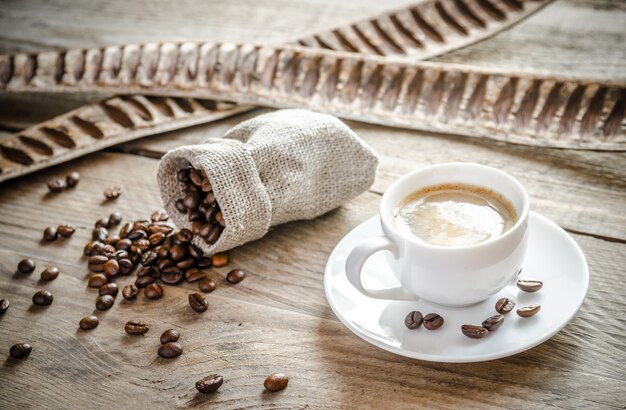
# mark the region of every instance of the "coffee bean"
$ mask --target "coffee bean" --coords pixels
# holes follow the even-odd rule
[[[211,279],[207,277],[208,278],[201,279],[198,283],[198,289],[205,293],[210,293],[215,290],[216,286],[216,283]]]
[[[111,277],[115,277],[119,272],[119,263],[114,259],[109,259],[104,265],[104,272],[107,276]]]
[[[100,296],[106,295],[110,295],[115,298],[117,295],[119,290],[117,284],[113,283],[108,283],[103,285],[97,290]]]
[[[58,233],[56,228],[52,227],[49,226],[44,229],[43,234],[43,238],[44,240],[49,242],[54,241],[58,238]]]
[[[114,300],[113,296],[106,294],[102,296],[99,296],[96,300],[96,309],[103,311],[110,309],[114,304]]]
[[[149,251],[141,255],[141,265],[144,266],[149,266],[153,264],[154,264],[158,257],[156,253],[152,251]]]
[[[19,343],[12,346],[11,345],[9,352],[10,356],[16,359],[21,359],[25,358],[29,356],[32,350],[32,347],[27,343]]]
[[[103,242],[107,239],[108,235],[108,232],[106,228],[102,227],[96,227],[92,232],[92,239],[96,241]]]
[[[183,199],[183,203],[187,209],[191,210],[197,208],[200,202],[199,195],[197,191],[188,190]]]
[[[75,230],[75,228],[71,225],[66,225],[68,224],[64,225],[60,225],[57,227],[57,231],[60,236],[64,238],[68,238],[72,236],[74,234]]]
[[[23,273],[28,274],[32,273],[35,269],[36,267],[35,262],[31,259],[22,259],[18,264],[17,268],[19,272]]]
[[[517,287],[523,291],[526,292],[536,292],[542,288],[543,284],[543,282],[537,279],[521,279],[517,281]]]
[[[35,293],[32,298],[32,303],[37,306],[48,306],[52,304],[53,300],[53,296],[51,292],[44,290],[42,290]]]
[[[190,256],[194,259],[196,260],[202,258],[204,254],[204,252],[197,246],[193,244],[192,243],[189,247],[188,251]]]
[[[122,215],[119,211],[115,211],[109,215],[109,222],[111,226],[116,226],[120,224],[122,220]]]
[[[158,355],[164,358],[173,358],[177,357],[181,355],[183,351],[182,345],[177,342],[168,342],[159,347],[158,351]]]
[[[183,279],[183,273],[180,268],[173,266],[175,267],[171,267],[164,269],[161,273],[160,278],[163,283],[170,285],[179,284]]]
[[[165,211],[161,210],[156,210],[158,211],[154,211],[151,215],[151,221],[156,222],[161,222],[166,221],[170,218],[169,217]]]
[[[153,277],[149,276],[144,276],[142,277],[138,277],[135,282],[136,287],[140,288],[145,288],[151,284],[153,284],[155,280]]]
[[[212,191],[212,186],[208,178],[206,178],[202,181],[201,190],[204,192],[208,192]]]
[[[102,253],[105,255],[113,254],[116,250],[116,249],[114,246],[107,244],[105,245],[104,245],[102,249]]]
[[[220,387],[223,383],[223,377],[216,374],[212,374],[201,379],[196,382],[195,386],[198,391],[202,393],[208,394],[216,392]]]
[[[439,315],[435,313],[430,313],[426,315],[425,315],[423,319],[423,324],[426,329],[431,330],[435,330],[441,327],[444,323],[444,318]]]
[[[279,391],[287,387],[289,380],[287,376],[283,373],[273,373],[266,378],[264,382],[264,386],[268,391],[273,392]]]
[[[47,186],[50,192],[57,193],[58,193],[64,190],[67,186],[66,180],[61,178],[56,178],[52,180],[50,180],[47,184]]]
[[[462,333],[466,336],[473,339],[479,339],[484,337],[488,335],[489,330],[481,326],[469,325],[462,325]]]
[[[211,257],[212,265],[212,266],[217,268],[221,267],[226,266],[229,262],[228,256],[225,254],[216,254]]]
[[[531,306],[527,306],[517,309],[517,314],[521,317],[527,318],[533,316],[539,312],[542,306],[538,305],[529,305]]]
[[[201,258],[196,260],[196,267],[202,269],[206,268],[210,268],[212,265],[212,259],[207,257],[203,257]]]
[[[10,305],[10,301],[7,299],[0,299],[0,314],[2,314],[6,312],[9,309]]]
[[[169,329],[165,331],[161,334],[160,340],[161,344],[164,344],[172,342],[177,342],[180,336],[180,334],[177,330],[173,329]]]
[[[187,208],[184,203],[184,199],[180,198],[175,201],[175,207],[179,212],[183,213],[187,213]]]
[[[100,227],[108,229],[111,228],[111,223],[109,218],[107,217],[103,217],[96,221],[94,225],[96,229],[97,228],[101,228]]]
[[[131,260],[123,258],[118,261],[119,267],[119,271],[121,275],[129,275],[133,268],[133,264]]]
[[[91,240],[93,241],[88,242],[84,248],[83,252],[85,256],[91,256],[99,254],[101,254],[103,251],[104,244],[102,242]]]
[[[175,262],[171,259],[161,259],[157,264],[157,266],[158,270],[162,271],[168,268],[175,266]]]
[[[187,270],[192,268],[195,264],[195,263],[194,259],[190,258],[188,258],[177,262],[175,266],[182,270]]]
[[[207,300],[202,294],[198,293],[194,293],[189,295],[188,300],[189,300],[189,304],[193,310],[199,313],[204,312],[208,309],[208,302]]]
[[[189,179],[190,179],[192,183],[199,187],[201,186],[204,178],[198,170],[194,169],[192,169],[189,174]]]
[[[244,278],[246,274],[243,270],[239,269],[233,269],[227,274],[226,278],[229,283],[234,284],[241,282]]]
[[[115,249],[118,250],[124,250],[128,251],[130,250],[132,246],[132,242],[130,238],[126,238],[119,240],[115,245]]]
[[[500,315],[495,315],[488,318],[484,321],[482,323],[482,327],[483,327],[490,331],[494,331],[498,329],[503,324],[504,320],[504,316]]]
[[[498,313],[502,314],[506,314],[510,312],[515,306],[515,301],[511,299],[504,297],[502,298],[501,298],[496,302],[495,309]]]
[[[95,272],[102,272],[104,269],[104,264],[108,262],[110,258],[104,255],[93,255],[95,256],[91,256],[88,260],[88,264],[90,271]]]
[[[59,270],[57,267],[51,266],[42,271],[41,275],[41,279],[45,281],[51,281],[57,278],[59,274]]]
[[[125,300],[129,300],[134,299],[137,295],[139,290],[138,289],[134,284],[127,284],[122,290],[122,294]]]
[[[211,230],[209,234],[206,238],[206,240],[210,245],[215,244],[221,235],[223,228],[219,225],[215,225]]]
[[[142,335],[148,332],[149,331],[149,327],[145,325],[145,323],[139,320],[129,320],[125,325],[125,331],[127,334],[134,335]]]
[[[184,274],[186,280],[191,283],[192,282],[198,281],[206,277],[206,273],[195,268],[191,268],[191,269],[186,270]]]
[[[99,288],[105,284],[109,282],[109,281],[108,277],[101,273],[96,273],[91,276],[88,281],[88,287],[93,288]]]
[[[70,173],[70,174],[66,176],[66,183],[67,187],[73,188],[74,187],[79,183],[80,179],[80,175],[78,172],[74,171]]]
[[[187,167],[182,169],[178,171],[177,176],[178,180],[181,182],[186,183],[189,181],[189,177],[191,169],[189,166]]]
[[[111,186],[104,190],[104,196],[108,199],[112,200],[117,198],[121,195],[122,191],[121,187],[115,186]]]
[[[161,244],[165,238],[165,234],[163,233],[158,232],[151,235],[150,235],[148,239],[151,246],[156,246]]]
[[[97,317],[93,315],[89,315],[82,318],[79,323],[79,327],[84,330],[91,330],[97,327],[99,323],[99,321]]]
[[[423,320],[423,316],[421,312],[417,311],[413,311],[408,313],[406,317],[404,322],[406,327],[409,329],[415,329],[419,328],[422,324]]]
[[[163,295],[163,287],[156,283],[152,283],[145,287],[144,292],[145,297],[151,300],[153,300],[160,299]]]
[[[184,248],[180,245],[175,245],[170,248],[170,253],[171,257],[174,261],[178,261],[183,259],[186,255],[186,249]]]

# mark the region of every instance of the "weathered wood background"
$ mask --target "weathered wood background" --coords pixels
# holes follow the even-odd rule
[[[220,287],[210,296],[210,310],[200,316],[187,307],[186,294],[196,286],[167,287],[164,300],[126,303],[119,296],[113,309],[99,314],[102,324],[91,333],[78,330],[78,319],[94,310],[95,291],[86,288],[86,270],[82,250],[95,220],[117,209],[128,219],[143,217],[161,206],[155,181],[156,158],[169,148],[215,136],[256,112],[123,145],[0,186],[0,298],[9,297],[11,309],[0,319],[0,351],[6,352],[14,342],[29,341],[34,351],[27,360],[0,359],[0,408],[191,407],[217,404],[223,408],[268,407],[291,408],[414,408],[418,407],[497,408],[622,408],[626,402],[625,268],[626,264],[626,154],[540,149],[349,123],[383,157],[374,186],[366,193],[318,219],[278,227],[265,238],[231,252],[232,264],[251,272],[241,284],[230,286],[222,279],[228,267],[212,272]],[[528,189],[534,210],[550,218],[569,231],[583,249],[590,263],[591,279],[588,297],[573,322],[548,342],[510,358],[479,364],[437,364],[406,359],[380,350],[357,338],[339,323],[325,301],[322,279],[325,262],[335,243],[352,228],[376,213],[381,193],[395,178],[419,166],[457,160],[478,162],[498,167],[517,177]],[[15,1],[3,1],[0,10],[0,51],[28,51],[174,39],[284,42],[290,39],[412,3],[408,1],[287,1],[269,0],[220,2],[184,1]],[[441,60],[532,71],[545,71],[622,81],[626,79],[626,3],[619,0],[558,0],[521,24],[484,42],[437,58]],[[11,96],[0,97],[0,137],[103,96]],[[39,284],[38,275],[46,264],[58,265],[62,272],[58,279],[44,286],[55,294],[54,304],[46,309],[32,309],[30,299]],[[169,362],[156,356],[159,334],[168,327],[180,328],[185,354]],[[77,169],[83,177],[77,189],[54,196],[47,195],[46,180]],[[71,223],[79,228],[73,238],[45,245],[39,242],[44,226]],[[201,376],[216,372],[224,375],[225,383],[216,395],[198,395],[192,385]],[[288,389],[271,395],[263,391],[263,378],[278,369],[291,377]],[[127,337],[122,326],[128,319],[143,319],[152,329],[143,337]],[[36,260],[39,269],[30,276],[15,274],[16,263],[26,255]],[[116,203],[103,203],[102,190],[110,184],[121,184],[125,192]]]

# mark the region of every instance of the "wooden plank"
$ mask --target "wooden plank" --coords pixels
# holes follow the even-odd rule
[[[234,264],[251,272],[238,286],[228,286],[222,278],[226,267],[212,274],[220,283],[210,298],[210,311],[200,317],[188,308],[185,295],[195,286],[167,287],[164,300],[150,302],[141,298],[130,305],[119,298],[112,310],[101,314],[101,326],[89,333],[76,330],[79,318],[92,312],[95,292],[85,288],[85,258],[80,254],[95,219],[119,208],[127,219],[143,216],[160,205],[157,187],[149,176],[154,175],[157,161],[123,154],[98,153],[0,186],[0,294],[9,294],[13,305],[1,319],[0,345],[4,349],[18,341],[29,340],[35,349],[27,361],[4,360],[0,374],[4,403],[9,407],[33,406],[76,407],[89,403],[113,406],[191,407],[211,403],[227,408],[258,407],[381,408],[393,403],[396,408],[410,408],[421,402],[436,407],[597,407],[618,408],[624,403],[626,347],[620,319],[626,290],[619,273],[626,262],[622,244],[576,235],[589,260],[592,276],[588,297],[575,320],[551,340],[527,352],[505,359],[479,364],[448,365],[414,361],[382,351],[355,337],[334,318],[325,300],[322,283],[323,267],[334,244],[350,229],[376,212],[380,195],[368,192],[318,219],[280,226],[262,239],[231,252]],[[30,308],[30,296],[39,285],[36,274],[26,277],[13,273],[18,260],[27,255],[36,259],[40,271],[45,262],[57,264],[63,272],[57,280],[45,285],[56,295],[54,304],[45,310]],[[173,362],[157,358],[158,334],[169,327],[181,328],[185,353]],[[62,175],[75,168],[83,175],[76,189],[56,195],[46,194],[45,181],[53,175]],[[43,226],[70,222],[79,228],[73,238],[44,245],[39,243]],[[217,371],[227,380],[216,396],[197,395],[192,385],[197,378]],[[292,380],[284,392],[271,395],[263,392],[262,381],[267,374],[278,369],[289,374]],[[132,318],[144,319],[152,328],[146,336],[135,338],[123,334],[123,323]],[[110,184],[121,184],[125,191],[115,203],[104,202],[101,191]]]
[[[626,241],[626,214],[614,211],[621,208],[626,201],[626,169],[623,165],[626,160],[626,153],[583,152],[568,150],[544,149],[479,141],[473,141],[450,135],[436,135],[407,130],[392,129],[355,122],[347,123],[382,156],[373,192],[381,193],[398,177],[418,167],[442,162],[461,161],[477,162],[503,169],[518,178],[527,189],[530,195],[533,209],[549,217],[567,229]],[[124,145],[121,149],[128,152],[145,153],[158,157],[162,153],[179,146],[199,143],[210,137],[220,137],[231,127],[243,120],[267,111],[263,110],[220,121],[216,126],[200,126],[187,130],[174,132]]]

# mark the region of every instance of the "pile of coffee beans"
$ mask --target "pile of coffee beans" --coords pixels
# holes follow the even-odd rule
[[[210,244],[216,243],[225,227],[225,223],[222,212],[216,200],[211,183],[203,170],[197,169],[190,165],[187,165],[178,172],[178,179],[184,186],[184,190],[181,197],[176,200],[175,205],[177,210],[182,213],[187,214],[188,221],[192,223],[192,229],[193,233],[199,236],[205,241]]]
[[[501,327],[504,322],[504,316],[513,310],[516,304],[514,300],[506,297],[496,300],[495,309],[498,314],[485,319],[480,326],[476,325],[462,325],[461,330],[464,335],[473,339],[480,339],[486,337],[489,333],[494,331]],[[533,293],[539,291],[543,286],[542,280],[534,279],[519,279],[517,283],[518,288],[525,292]],[[538,313],[541,307],[540,305],[529,305],[517,309],[518,316],[525,318],[531,317]]]
[[[405,326],[409,329],[413,330],[419,328],[423,324],[426,329],[431,330],[436,330],[440,328],[444,324],[444,320],[442,316],[436,313],[430,313],[424,316],[422,314],[420,311],[413,311],[409,312],[405,318]]]
[[[48,182],[47,186],[50,192],[57,193],[61,192],[68,188],[72,188],[76,186],[80,180],[80,175],[77,171],[72,172],[64,178],[56,178]]]

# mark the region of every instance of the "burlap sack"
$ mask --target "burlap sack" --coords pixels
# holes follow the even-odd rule
[[[188,163],[205,171],[212,185],[217,202],[221,208],[226,226],[218,241],[212,246],[197,236],[193,242],[209,254],[227,250],[264,236],[272,226],[294,220],[314,218],[335,208],[344,201],[368,189],[373,183],[378,160],[376,154],[347,126],[335,117],[303,110],[282,110],[258,116],[242,123],[227,132],[223,138],[210,138],[200,145],[184,146],[168,152],[161,160],[158,171],[158,182],[165,208],[179,229],[192,227],[185,215],[176,210],[175,202],[181,195],[184,186],[177,178],[177,172]]]

